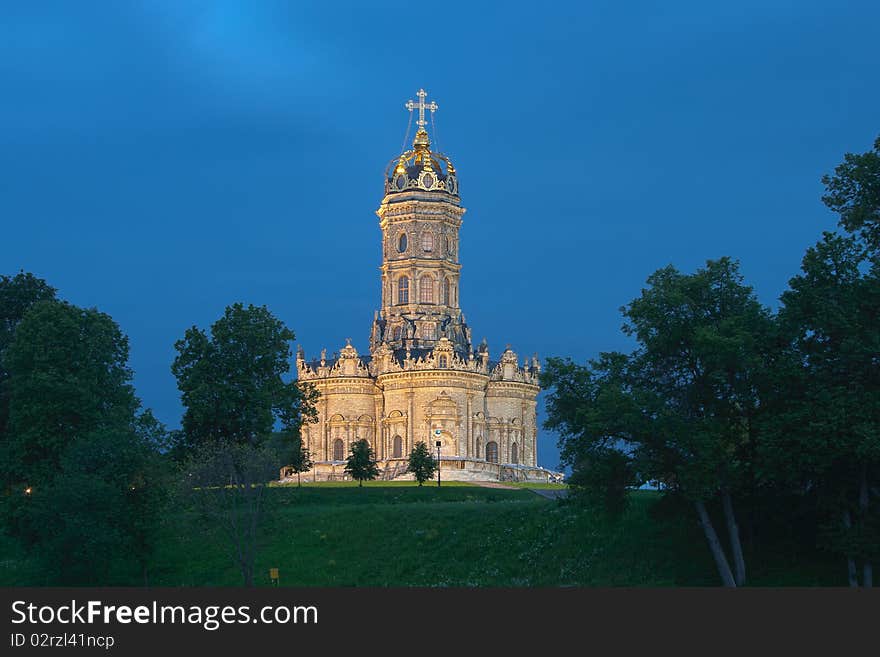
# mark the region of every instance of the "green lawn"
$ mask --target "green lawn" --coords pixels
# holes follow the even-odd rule
[[[486,488],[454,483],[419,488],[411,482],[372,482],[359,489],[355,483],[342,483],[271,487],[268,501],[278,512],[267,522],[258,562],[258,584],[269,585],[268,568],[279,567],[282,586],[715,586],[718,578],[699,528],[687,518],[674,521],[656,519],[650,511],[658,496],[652,491],[634,491],[629,511],[616,523],[591,512],[551,501],[521,487],[514,490]],[[191,512],[183,510],[167,518],[149,578],[152,586],[241,585],[241,576],[229,556],[225,540],[216,527],[207,526]],[[749,561],[752,585],[843,585],[841,567],[833,558],[776,545]],[[0,585],[41,584],[38,571],[8,538],[0,540],[3,555]]]

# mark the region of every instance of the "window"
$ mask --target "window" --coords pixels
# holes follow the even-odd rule
[[[422,247],[424,251],[428,252],[433,251],[434,245],[434,238],[433,233],[427,232],[422,233]]]
[[[403,449],[402,444],[402,440],[401,436],[397,435],[393,438],[392,458],[402,458],[402,453]]]
[[[518,448],[516,443],[512,443],[511,448],[511,454],[510,459],[511,463],[516,464],[518,463]]]
[[[340,461],[345,460],[344,447],[344,443],[342,439],[336,439],[333,444],[333,461]]]
[[[426,275],[421,278],[420,286],[420,303],[434,303],[433,286],[433,280],[428,276]]]
[[[448,365],[447,356],[443,355],[442,354],[439,358],[439,367],[442,368],[446,368]]]
[[[401,253],[406,252],[408,243],[407,235],[404,231],[399,235],[398,244],[398,251]]]
[[[455,250],[454,240],[450,237],[446,236],[446,249],[449,256],[454,256]]]
[[[392,330],[392,340],[396,341],[401,339],[401,326],[395,326]]]
[[[491,441],[486,444],[486,461],[493,463],[498,463],[498,446],[496,442]]]
[[[452,305],[452,300],[450,295],[451,289],[449,278],[444,279],[443,288],[443,302],[447,305]]]
[[[409,303],[409,281],[406,276],[402,276],[398,282],[398,304],[405,304]]]

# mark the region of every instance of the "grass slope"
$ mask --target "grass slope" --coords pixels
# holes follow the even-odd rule
[[[629,510],[616,523],[590,511],[548,500],[523,487],[511,490],[464,485],[453,482],[419,488],[408,482],[372,482],[360,488],[348,483],[272,487],[267,500],[276,512],[267,520],[257,566],[257,584],[269,585],[268,568],[279,567],[282,586],[716,586],[718,581],[711,558],[695,522],[659,520],[650,512],[657,494],[646,491],[634,492]],[[205,524],[193,513],[185,510],[168,517],[150,575],[151,586],[241,585],[241,580],[220,530]],[[761,551],[761,559],[750,558],[750,583],[758,585],[841,585],[838,561],[781,544]],[[0,570],[0,585],[40,584],[38,570],[5,538],[0,545],[5,555]]]

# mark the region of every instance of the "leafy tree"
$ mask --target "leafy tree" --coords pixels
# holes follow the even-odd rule
[[[639,346],[632,355],[605,354],[585,367],[551,358],[543,376],[543,386],[549,390],[547,427],[560,430],[563,459],[573,465],[599,462],[612,475],[626,482],[630,472],[637,472],[639,481],[663,481],[665,491],[685,497],[694,507],[722,580],[727,587],[745,583],[745,563],[733,499],[750,459],[754,435],[753,418],[759,404],[757,388],[772,327],[772,317],[743,282],[736,263],[724,257],[688,276],[669,266],[654,273],[640,296],[624,308],[624,331],[635,338]],[[732,568],[711,519],[707,504],[719,500],[727,527],[733,566]]]
[[[349,455],[346,460],[346,465],[343,471],[349,474],[362,485],[364,480],[373,480],[377,478],[380,473],[374,454],[374,452],[369,443],[366,439],[361,439],[351,444]]]
[[[843,163],[836,167],[834,175],[825,175],[822,180],[826,187],[826,192],[822,200],[831,209],[840,215],[840,226],[850,233],[859,237],[868,247],[875,257],[880,256],[880,136],[874,142],[873,150],[860,154],[845,154]]]
[[[220,441],[199,446],[192,450],[185,466],[183,484],[184,494],[190,497],[202,518],[221,528],[234,561],[240,569],[245,586],[253,586],[256,558],[258,551],[262,522],[271,510],[265,503],[267,483],[276,477],[281,463],[276,450],[267,445]]]
[[[618,515],[625,509],[627,502],[626,488],[638,483],[631,454],[626,447],[638,443],[643,428],[639,427],[642,411],[635,398],[636,392],[628,382],[627,371],[629,357],[620,353],[605,353],[582,368],[567,359],[549,358],[542,382],[545,387],[554,389],[547,399],[548,418],[544,427],[561,433],[564,439],[560,441],[562,464],[571,468],[572,473],[567,482],[574,496],[593,506],[603,509],[610,516]]]
[[[187,448],[220,442],[257,445],[269,435],[277,423],[286,432],[297,435],[302,422],[316,420],[314,405],[317,393],[310,385],[287,382],[283,379],[290,369],[290,344],[295,335],[266,308],[237,303],[226,308],[224,315],[211,326],[210,335],[195,326],[187,330],[183,339],[175,344],[177,355],[172,366],[185,410],[182,422],[183,435]]]
[[[14,276],[0,276],[0,463],[9,463],[12,457],[8,452],[7,431],[9,395],[8,384],[8,373],[4,365],[4,352],[12,340],[16,328],[29,308],[37,302],[55,300],[56,290],[42,280],[29,273],[21,272]],[[11,482],[6,479],[4,471],[3,483],[8,486]]]
[[[301,486],[301,473],[310,471],[313,466],[310,451],[305,445],[300,435],[293,437],[293,445],[290,451],[290,455],[286,460],[288,464],[286,467],[287,471],[297,474],[298,486]]]
[[[131,384],[132,373],[128,366],[128,339],[110,317],[94,309],[82,309],[65,302],[41,301],[32,305],[18,324],[13,339],[4,352],[4,362],[8,376],[9,421],[4,466],[6,480],[23,482],[36,487],[50,481],[59,468],[62,454],[67,446],[95,432],[130,426],[139,404]]]
[[[424,482],[430,480],[436,471],[437,467],[437,463],[424,441],[420,441],[416,443],[409,456],[407,471],[413,474],[420,487]]]
[[[872,586],[873,563],[880,555],[880,508],[877,485],[880,474],[880,323],[880,262],[869,263],[865,243],[853,236],[843,236],[825,232],[822,240],[805,254],[801,274],[792,278],[782,298],[781,321],[792,340],[793,364],[784,371],[785,380],[774,415],[767,419],[767,438],[763,443],[763,457],[772,467],[771,472],[803,492],[813,491],[818,495],[824,519],[823,526],[827,545],[846,556],[850,585],[858,585],[857,561],[862,563],[862,585]]]
[[[4,353],[9,406],[8,437],[3,465],[7,480],[16,481],[29,494],[10,497],[7,506],[9,525],[42,561],[51,582],[65,584],[98,584],[127,583],[135,567],[145,578],[167,489],[166,467],[160,453],[165,431],[148,410],[138,415],[139,401],[134,394],[128,362],[128,339],[110,317],[94,309],[83,309],[64,302],[45,300],[33,303],[23,315]]]
[[[67,585],[95,585],[128,584],[138,576],[148,585],[148,566],[155,550],[159,524],[169,502],[170,471],[149,434],[155,421],[147,410],[129,427],[102,428],[79,438],[68,446],[61,457],[58,471],[51,481],[33,491],[26,501],[30,506],[26,518],[32,543],[53,583]]]

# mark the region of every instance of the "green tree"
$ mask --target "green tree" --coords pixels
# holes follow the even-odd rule
[[[132,372],[128,367],[128,339],[110,317],[94,309],[83,309],[64,302],[43,300],[33,304],[19,322],[3,357],[8,372],[9,410],[6,475],[29,493],[9,497],[7,509],[13,530],[42,561],[49,582],[63,584],[95,584],[130,583],[132,571],[145,577],[167,488],[167,469],[161,454],[165,431],[148,410],[138,415],[140,404],[131,385]]]
[[[835,170],[834,175],[825,175],[822,180],[826,187],[826,192],[822,200],[831,209],[840,215],[840,226],[848,232],[859,237],[876,258],[880,253],[880,136],[875,141],[872,150],[861,154],[844,154],[844,160]]]
[[[344,471],[358,481],[361,487],[364,480],[375,480],[380,474],[374,454],[373,450],[366,439],[360,439],[351,444],[349,455],[346,460],[346,464]]]
[[[420,441],[416,443],[409,456],[408,463],[407,472],[412,473],[420,487],[426,481],[432,478],[437,468],[437,463],[424,441]]]
[[[55,300],[56,290],[44,281],[29,273],[21,272],[14,276],[0,276],[0,464],[11,464],[12,455],[8,453],[7,434],[9,392],[7,379],[8,373],[4,364],[4,352],[12,340],[16,328],[29,308],[37,302]],[[6,478],[10,473],[6,467],[0,466],[2,470],[2,482],[5,487],[13,483]]]
[[[155,420],[147,410],[129,426],[101,429],[82,436],[68,446],[61,457],[58,471],[49,482],[33,491],[26,501],[29,507],[26,518],[32,543],[52,583],[66,585],[128,585],[140,578],[145,586],[149,583],[148,568],[155,551],[159,526],[169,500],[170,471],[152,439]]]
[[[183,339],[175,344],[177,355],[172,366],[185,410],[182,422],[182,435],[188,448],[221,442],[256,445],[267,438],[278,423],[282,431],[297,435],[302,423],[316,419],[314,403],[318,393],[311,386],[283,380],[290,368],[290,344],[295,335],[266,308],[237,303],[226,308],[224,315],[211,326],[210,335],[195,326],[187,330]]]
[[[857,563],[861,561],[862,585],[872,586],[874,560],[880,556],[880,514],[877,486],[880,475],[880,371],[877,358],[880,353],[880,264],[870,263],[865,244],[859,239],[826,232],[817,246],[808,249],[802,264],[802,273],[792,278],[781,298],[780,320],[791,339],[793,357],[780,382],[780,399],[773,405],[777,412],[767,420],[767,438],[763,443],[763,456],[774,476],[784,479],[800,491],[814,491],[819,497],[826,544],[846,557],[850,585],[858,585]]]
[[[633,388],[628,379],[629,357],[623,353],[605,353],[585,366],[576,365],[569,359],[549,358],[542,380],[544,387],[551,390],[546,402],[548,417],[544,427],[561,433],[560,450],[561,464],[572,468],[567,483],[574,496],[612,516],[619,515],[627,506],[627,488],[638,483],[633,460],[627,446],[640,444],[647,426],[642,420],[643,406],[649,400]]]
[[[298,486],[301,486],[301,473],[310,471],[313,466],[310,451],[305,445],[300,435],[293,437],[293,444],[286,462],[288,463],[286,470],[297,475]]]
[[[724,257],[687,276],[670,266],[653,273],[641,295],[624,308],[624,331],[639,343],[633,355],[609,354],[583,368],[566,361],[550,360],[543,376],[543,386],[549,390],[547,427],[561,430],[562,455],[573,464],[599,458],[603,468],[625,481],[629,472],[637,472],[640,481],[663,481],[665,492],[680,495],[691,503],[703,530],[724,586],[743,585],[746,571],[733,497],[750,463],[755,433],[753,419],[759,405],[757,390],[772,329],[772,317],[743,282],[736,262]],[[710,518],[708,503],[720,501],[728,535],[733,568]],[[610,454],[609,449],[624,453],[626,458]]]
[[[62,454],[67,446],[92,433],[129,426],[139,405],[131,383],[132,373],[128,366],[128,339],[109,316],[94,309],[82,309],[65,302],[41,301],[32,305],[18,324],[13,339],[4,352],[4,363],[8,377],[8,421],[7,452],[4,466],[6,478],[36,487],[50,481],[59,468]]]

